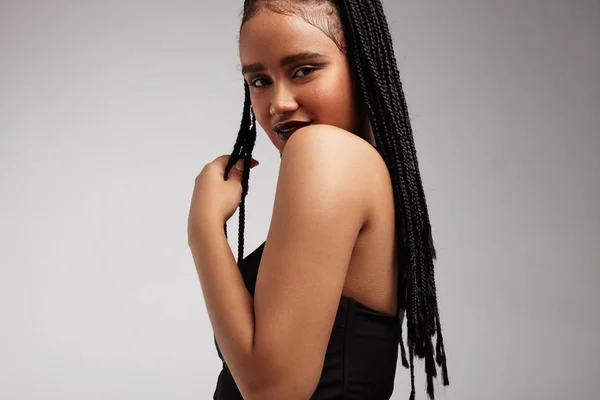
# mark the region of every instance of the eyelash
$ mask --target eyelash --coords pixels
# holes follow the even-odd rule
[[[303,78],[306,77],[310,75],[316,70],[319,68],[315,66],[305,66],[295,71],[294,76],[296,72],[306,70],[310,70],[311,72],[299,78]],[[267,78],[257,77],[251,81],[249,85],[250,87],[254,87],[257,89],[261,89],[265,87],[265,83],[261,86],[257,86],[256,87],[255,82],[261,79],[265,79]]]

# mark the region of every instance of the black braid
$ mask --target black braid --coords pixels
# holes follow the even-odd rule
[[[347,40],[350,44],[348,58],[356,67],[357,75],[366,74],[366,79],[359,79],[375,137],[382,137],[382,141],[392,147],[392,157],[382,151],[382,155],[388,166],[393,165],[390,169],[394,185],[397,208],[404,216],[404,232],[408,243],[403,242],[409,254],[407,271],[410,276],[410,285],[406,288],[399,287],[399,293],[406,289],[411,300],[407,309],[408,327],[408,341],[410,354],[411,374],[413,369],[413,354],[424,359],[427,378],[427,391],[430,398],[434,399],[433,380],[437,375],[434,359],[432,336],[437,333],[436,360],[442,368],[444,386],[449,383],[438,308],[433,268],[433,261],[436,257],[426,203],[418,166],[415,146],[406,103],[395,60],[391,38],[381,1],[340,0],[338,5]],[[411,376],[411,383],[414,391],[414,376]],[[379,131],[381,124],[387,128]],[[370,108],[369,103],[377,105]],[[377,120],[383,123],[372,123]],[[399,172],[401,176],[392,172]]]
[[[410,367],[411,387],[410,399],[415,400],[414,356],[424,359],[429,399],[434,399],[433,378],[437,376],[436,362],[442,369],[442,379],[445,386],[449,385],[446,357],[439,314],[434,273],[434,262],[436,258],[426,200],[420,174],[411,123],[393,48],[393,43],[381,0],[244,0],[241,26],[263,6],[280,13],[294,13],[306,17],[301,6],[310,11],[316,6],[331,5],[337,10],[337,16],[333,14],[334,21],[323,30],[348,57],[361,101],[368,115],[377,147],[389,170],[393,185],[396,216],[396,238],[399,250],[398,265],[398,317],[400,308],[406,308],[408,361],[402,338],[402,325],[398,339],[401,349],[402,365]],[[252,110],[248,84],[244,82],[245,97],[243,115],[237,139],[225,172],[225,180],[233,165],[240,159],[244,159],[244,170],[242,176],[243,191],[240,203],[239,222],[238,265],[243,258],[245,215],[245,199],[248,188],[251,155],[256,141],[256,119]],[[435,351],[432,341],[434,334],[436,338]],[[339,41],[338,32],[343,32],[343,38]]]
[[[242,194],[239,207],[238,255],[238,264],[243,259],[244,247],[245,209],[245,200],[248,190],[251,156],[256,140],[256,119],[251,107],[249,85],[244,81],[244,89],[245,93],[244,108],[242,119],[237,139],[233,150],[225,170],[224,179],[227,180],[230,171],[239,159],[244,159],[244,165],[242,175]],[[227,238],[227,226],[225,223],[224,229]]]

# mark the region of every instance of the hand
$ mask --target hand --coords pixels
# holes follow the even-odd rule
[[[197,237],[201,224],[212,223],[219,223],[223,226],[235,212],[239,205],[242,194],[242,174],[244,159],[239,160],[230,171],[227,180],[224,179],[225,169],[231,155],[224,155],[205,165],[195,180],[195,185],[192,197],[188,221],[188,242],[191,243]],[[250,168],[257,166],[259,162],[251,158]]]

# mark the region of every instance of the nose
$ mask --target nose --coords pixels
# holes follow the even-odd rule
[[[278,114],[283,114],[294,111],[299,107],[292,93],[282,84],[279,85],[274,85],[273,96],[271,102],[269,111],[271,116]]]

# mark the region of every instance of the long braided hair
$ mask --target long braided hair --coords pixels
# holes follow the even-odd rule
[[[321,22],[318,27],[347,55],[353,75],[358,84],[357,93],[371,124],[377,148],[385,162],[392,178],[395,203],[397,241],[399,245],[398,270],[398,308],[405,308],[407,319],[407,342],[410,364],[407,360],[401,330],[398,339],[403,367],[410,367],[411,383],[410,400],[415,399],[414,366],[414,356],[424,359],[429,399],[434,399],[433,377],[437,377],[437,365],[441,367],[443,385],[449,385],[446,357],[439,315],[434,274],[434,262],[436,258],[427,206],[419,170],[414,140],[409,115],[397,66],[387,20],[380,0],[245,0],[241,26],[263,7],[275,12],[291,15],[297,15],[314,24],[315,9]],[[256,140],[256,118],[252,110],[248,83],[244,82],[245,99],[242,119],[237,139],[225,171],[225,179],[237,161],[243,158],[242,193],[239,209],[238,265],[243,258],[244,248],[245,200],[248,190],[251,156]],[[434,334],[436,338],[435,352],[432,342]],[[327,21],[323,29],[323,11]],[[227,224],[224,228],[227,236]]]

